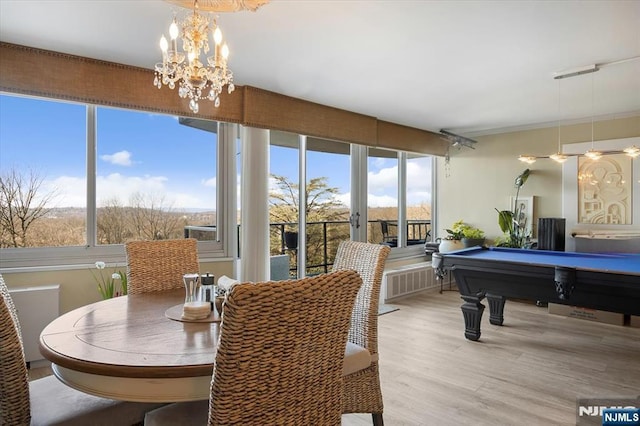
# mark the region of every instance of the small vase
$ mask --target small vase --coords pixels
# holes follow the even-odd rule
[[[464,246],[461,240],[442,240],[439,246],[439,252],[442,253],[446,253],[462,249],[464,248]]]
[[[483,246],[485,241],[485,238],[464,238],[461,240],[463,244],[464,248],[478,246]]]

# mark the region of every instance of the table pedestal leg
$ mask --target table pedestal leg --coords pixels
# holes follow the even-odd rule
[[[480,301],[483,298],[479,296],[470,296],[462,295],[461,297],[465,302],[461,307],[463,314],[465,325],[465,337],[470,340],[477,341],[480,337],[480,325],[483,311],[485,307]]]
[[[503,313],[506,299],[504,296],[500,296],[489,294],[485,294],[489,305],[490,311],[490,323],[494,325],[502,326],[504,318]]]

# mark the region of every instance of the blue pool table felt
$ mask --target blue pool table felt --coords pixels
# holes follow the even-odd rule
[[[608,272],[618,272],[628,274],[640,274],[640,254],[605,254],[564,252],[493,247],[486,249],[476,247],[448,253],[448,255],[459,256],[467,258],[484,259],[492,261],[501,261],[532,265],[549,266],[559,266],[585,270],[592,270]]]

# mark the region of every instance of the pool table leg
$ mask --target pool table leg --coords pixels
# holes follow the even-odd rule
[[[494,325],[503,326],[504,317],[503,315],[506,298],[507,297],[495,295],[489,294],[485,294],[489,305],[490,311],[490,323]]]
[[[476,342],[480,337],[480,325],[482,316],[485,306],[480,302],[485,295],[478,295],[474,296],[468,295],[460,295],[465,302],[461,307],[463,314],[465,325],[465,338]]]

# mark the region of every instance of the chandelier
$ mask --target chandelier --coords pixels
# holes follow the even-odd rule
[[[165,85],[172,89],[178,84],[178,93],[181,98],[189,98],[189,107],[194,114],[199,112],[199,100],[204,99],[213,101],[216,108],[220,106],[220,95],[225,87],[230,95],[235,90],[232,71],[227,66],[229,51],[227,44],[223,42],[222,32],[214,18],[210,29],[211,22],[209,18],[199,13],[198,0],[194,0],[193,5],[193,13],[189,14],[179,25],[175,16],[169,28],[170,43],[163,34],[160,40],[160,47],[162,51],[162,62],[155,64],[155,72],[154,85],[160,89]],[[207,11],[229,11],[250,10],[254,11],[268,0],[204,0]],[[210,52],[209,33],[211,33],[213,41],[213,55],[205,56]],[[178,48],[178,39],[179,35],[182,41],[182,52]],[[184,0],[170,1],[183,6]]]
[[[640,156],[640,148],[633,145],[622,150],[615,150],[599,151],[594,148],[594,102],[593,73],[598,71],[603,67],[640,59],[640,55],[612,62],[599,64],[594,64],[557,73],[553,78],[560,81],[562,79],[587,74],[592,74],[591,83],[591,148],[584,153],[584,156],[593,161],[599,161],[604,155],[615,154],[624,154],[633,158]],[[561,164],[567,161],[571,157],[580,155],[578,154],[567,154],[562,152],[560,133],[561,124],[560,113],[560,86],[558,83],[558,151],[554,154],[546,156],[539,156],[526,154],[518,156],[518,160],[528,164],[533,164],[539,159],[550,159]]]

